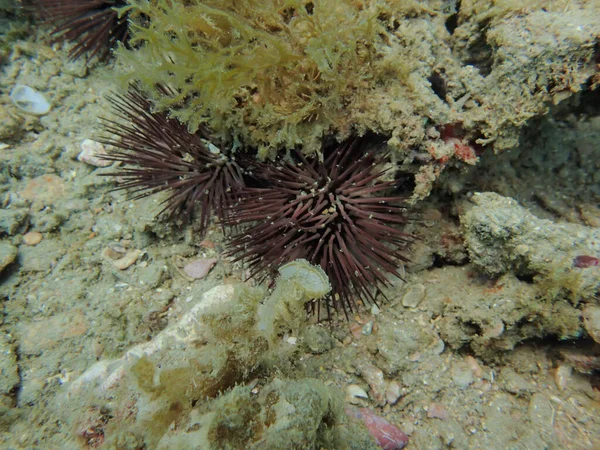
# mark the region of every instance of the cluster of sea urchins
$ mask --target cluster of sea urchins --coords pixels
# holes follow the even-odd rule
[[[274,272],[277,267],[298,258],[303,258],[322,267],[330,279],[333,295],[326,304],[328,317],[332,308],[343,310],[346,315],[355,309],[357,299],[375,303],[374,290],[388,283],[386,275],[393,274],[398,276],[397,267],[399,261],[407,261],[403,251],[413,238],[400,228],[408,222],[402,199],[391,194],[395,181],[380,181],[385,171],[382,166],[386,158],[371,141],[372,137],[350,139],[338,145],[324,148],[321,157],[306,158],[299,152],[295,152],[292,158],[272,164],[263,163],[253,172],[263,187],[246,187],[237,192],[239,200],[226,220],[227,225],[248,225],[230,240],[230,254],[249,264],[252,276],[261,277]]]
[[[372,136],[351,138],[342,143],[324,145],[321,155],[307,158],[299,150],[275,162],[257,162],[251,158],[236,160],[234,152],[222,143],[214,141],[208,129],[202,127],[193,135],[182,124],[163,113],[151,112],[151,105],[139,91],[134,89],[123,95],[112,97],[111,101],[119,117],[118,121],[106,121],[106,130],[118,137],[105,141],[117,147],[108,158],[125,164],[107,175],[119,177],[121,181],[117,189],[127,189],[137,198],[163,191],[169,192],[161,212],[186,220],[199,216],[200,229],[204,233],[213,214],[229,232],[228,255],[247,264],[252,276],[260,280],[271,277],[282,264],[301,258],[321,266],[330,279],[333,294],[325,303],[328,318],[333,310],[343,310],[346,316],[357,307],[357,301],[374,302],[378,290],[387,283],[387,275],[398,275],[398,263],[407,260],[404,251],[413,238],[402,230],[408,219],[401,198],[393,194],[395,181],[382,181],[387,156],[381,151],[381,142]],[[313,306],[321,317],[321,302]],[[252,170],[244,161],[252,161]]]

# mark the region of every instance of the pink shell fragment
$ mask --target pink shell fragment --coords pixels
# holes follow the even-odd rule
[[[107,154],[103,145],[99,142],[94,141],[89,139],[86,139],[82,142],[81,147],[82,150],[79,154],[77,158],[80,161],[93,166],[100,167],[108,167],[114,162],[104,158]]]
[[[435,418],[443,420],[447,420],[448,418],[448,414],[446,410],[443,405],[436,403],[431,403],[427,411],[427,417],[430,418]]]
[[[184,266],[183,270],[188,277],[195,279],[201,279],[205,277],[210,271],[217,261],[217,258],[211,258],[205,259],[196,260]]]
[[[375,439],[380,448],[384,450],[399,450],[404,448],[408,443],[409,437],[397,427],[391,424],[386,420],[375,414],[367,408],[362,408],[358,409],[353,407],[347,407],[345,410],[349,416],[362,420],[366,426],[369,432]]]
[[[582,255],[575,257],[573,261],[573,266],[577,268],[585,268],[593,266],[599,266],[600,264],[600,259],[592,256]]]

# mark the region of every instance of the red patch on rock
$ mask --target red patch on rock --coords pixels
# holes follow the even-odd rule
[[[575,257],[573,261],[573,266],[577,268],[585,268],[595,266],[599,266],[600,264],[600,259],[592,256],[582,255]]]
[[[362,408],[358,409],[353,407],[346,407],[346,413],[350,416],[362,420],[370,433],[375,439],[378,445],[384,450],[399,450],[404,448],[408,443],[408,436],[397,427],[391,424],[386,420],[366,408]]]

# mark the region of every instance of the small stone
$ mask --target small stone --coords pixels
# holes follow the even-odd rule
[[[425,297],[425,286],[421,284],[412,284],[408,289],[404,295],[402,301],[403,306],[410,308],[416,308]]]
[[[442,212],[438,209],[430,208],[426,208],[423,212],[423,217],[422,215],[423,220],[427,221],[438,222],[442,220],[443,216]]]
[[[362,335],[362,325],[356,322],[352,322],[349,326],[351,333],[355,340],[359,340]]]
[[[213,241],[206,239],[202,241],[201,241],[199,245],[206,248],[211,249],[215,249],[215,244]]]
[[[584,308],[582,312],[583,323],[586,331],[592,338],[596,343],[600,343],[600,306],[589,305]]]
[[[183,269],[186,275],[194,279],[201,279],[207,276],[211,269],[216,264],[217,260],[216,258],[210,258],[206,259],[199,259],[185,265]]]
[[[38,244],[42,241],[43,237],[41,233],[34,231],[26,233],[23,237],[23,241],[26,245],[33,246],[37,245]]]
[[[9,265],[15,260],[18,252],[17,248],[10,244],[2,242],[0,242],[0,273]]]
[[[361,364],[358,369],[363,379],[369,384],[371,395],[378,404],[385,404],[385,395],[386,385],[383,372],[378,368],[370,364]]]
[[[388,383],[386,390],[386,400],[388,404],[393,405],[397,402],[401,395],[401,389],[400,384],[394,381],[392,381]]]
[[[373,329],[374,321],[368,321],[362,328],[362,334],[366,336],[368,336],[372,334]]]
[[[78,160],[87,164],[97,167],[107,167],[114,163],[113,161],[103,158],[108,155],[102,143],[97,142],[90,139],[85,139],[80,146],[82,150],[77,157]]]
[[[135,248],[134,250],[127,252],[124,257],[117,260],[113,261],[113,265],[120,270],[124,270],[133,265],[144,252]]]
[[[593,256],[585,255],[578,255],[573,260],[573,267],[578,268],[585,268],[592,267],[600,265],[600,259]]]
[[[555,383],[557,387],[560,391],[564,391],[567,386],[573,370],[572,366],[563,364],[558,367],[555,371],[554,376]]]
[[[470,355],[468,355],[465,359],[466,362],[470,368],[474,376],[478,378],[481,378],[483,374],[482,368],[474,357]]]
[[[418,351],[408,355],[408,360],[411,362],[417,362],[421,360],[422,358],[422,354]]]
[[[122,258],[127,252],[126,248],[116,243],[110,243],[103,251],[103,256],[108,259],[112,260],[116,260]]]
[[[462,363],[458,363],[453,365],[451,372],[453,383],[460,388],[463,389],[467,388],[474,380],[472,371],[470,367],[466,364]]]
[[[444,421],[448,419],[448,414],[446,409],[441,404],[437,403],[432,403],[428,406],[427,413],[427,417],[430,418],[435,418],[439,419],[444,420]]]
[[[115,248],[108,247],[103,250],[102,255],[104,258],[111,262],[114,267],[120,270],[124,270],[128,268],[136,262],[137,260],[144,252],[140,250],[136,249],[128,251],[122,256],[117,259],[116,258],[120,253],[115,251]]]

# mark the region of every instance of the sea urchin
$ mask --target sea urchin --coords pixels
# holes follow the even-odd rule
[[[226,222],[230,225],[248,224],[247,228],[232,237],[229,254],[249,264],[251,276],[261,279],[271,275],[277,267],[298,258],[303,258],[322,267],[330,279],[333,295],[326,303],[328,318],[332,309],[343,309],[345,315],[354,310],[358,299],[375,303],[376,290],[389,282],[386,275],[398,275],[398,262],[407,261],[404,251],[414,237],[402,230],[408,219],[402,198],[390,194],[396,183],[380,179],[386,170],[381,166],[388,160],[373,144],[373,137],[352,139],[323,151],[323,161],[317,157],[307,158],[297,151],[294,155],[296,161],[284,161],[277,164],[259,164],[253,175],[264,184],[260,187],[248,187],[238,192],[239,199]]]
[[[171,194],[163,201],[164,207],[158,214],[166,213],[173,218],[179,218],[187,222],[199,206],[199,228],[202,235],[208,226],[212,212],[224,222],[236,189],[244,187],[243,174],[232,153],[214,144],[208,128],[202,127],[193,135],[179,121],[167,117],[166,113],[151,112],[151,104],[139,90],[132,88],[124,95],[108,97],[118,115],[119,121],[105,120],[105,130],[119,138],[107,138],[102,141],[116,147],[105,159],[122,162],[125,166],[104,175],[119,177],[120,181],[117,190],[125,189],[131,191],[134,199],[145,197],[165,190]]]
[[[126,5],[126,0],[30,0],[28,8],[32,10],[37,17],[52,24],[53,43],[63,40],[75,44],[69,53],[69,59],[74,60],[87,53],[87,62],[97,55],[100,61],[106,61],[110,56],[111,50],[115,48],[119,42],[126,42],[129,35],[127,13],[120,14],[116,9]]]

